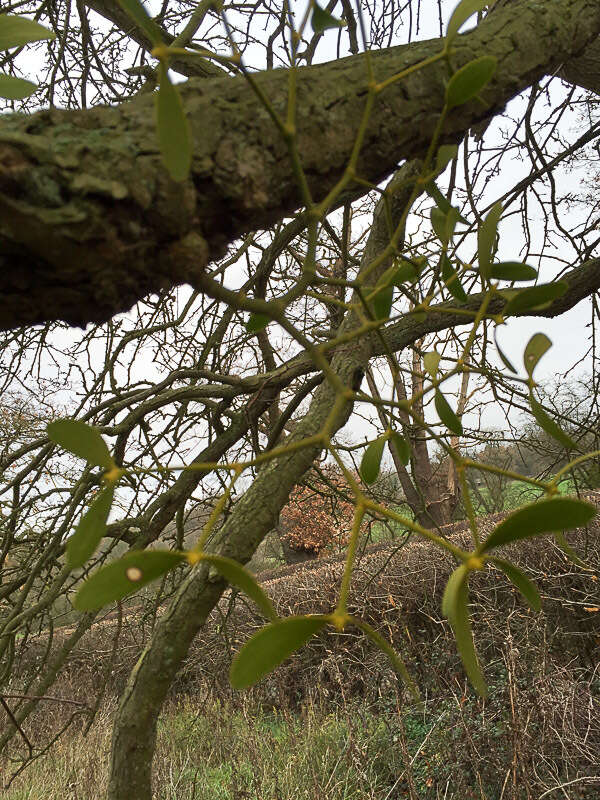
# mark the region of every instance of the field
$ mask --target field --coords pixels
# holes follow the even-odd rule
[[[541,496],[542,491],[523,481],[512,480],[502,490],[500,501],[496,498],[492,498],[488,489],[484,486],[478,488],[478,493],[473,494],[472,501],[477,515],[484,515],[488,513],[488,509],[492,507],[494,511],[508,511],[513,510]],[[369,533],[369,541],[374,543],[396,539],[405,536],[406,529],[391,520],[385,523],[375,522],[371,527]],[[561,494],[577,494],[577,489],[572,479],[565,479],[559,483],[559,490]],[[413,512],[407,504],[402,503],[393,507],[395,511],[410,519],[414,518]]]
[[[155,797],[164,800],[235,800],[246,797],[261,800],[279,800],[283,798],[331,798],[335,800],[360,800],[399,797],[395,789],[409,785],[407,775],[411,777],[417,797],[438,779],[452,786],[451,765],[443,765],[443,711],[433,723],[426,711],[419,716],[375,709],[354,703],[333,713],[309,706],[300,713],[268,711],[248,705],[241,708],[212,700],[201,703],[189,696],[166,710],[160,725],[157,750]],[[93,800],[103,796],[110,741],[110,714],[105,710],[87,736],[74,734],[62,740],[50,754],[33,766],[3,795],[8,800],[53,800],[66,797]]]

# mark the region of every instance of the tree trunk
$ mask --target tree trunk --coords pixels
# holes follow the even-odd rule
[[[218,601],[227,584],[219,577],[212,577],[204,567],[191,572],[178,591],[167,613],[159,619],[150,642],[134,668],[120,702],[113,732],[109,800],[151,800],[151,771],[158,716],[168,690],[193,639]],[[266,463],[250,487],[240,499],[220,531],[221,554],[246,564],[266,534],[273,529],[294,485],[299,481],[321,451],[322,443],[316,442]],[[307,414],[289,438],[288,444],[318,436],[327,420],[332,435],[345,424],[352,410],[352,403],[348,400],[336,404],[338,396],[334,387],[326,380],[316,391]],[[331,366],[341,383],[357,392],[371,356],[368,341],[361,337],[334,356]],[[386,204],[381,199],[376,209],[370,235],[362,257],[361,269],[368,267],[388,243]],[[410,195],[421,164],[409,163],[400,170],[395,183],[403,188],[389,198],[393,218],[399,219]],[[369,276],[369,284],[373,286],[390,264],[390,259],[385,259]],[[360,319],[351,312],[339,331],[348,333],[360,325]]]

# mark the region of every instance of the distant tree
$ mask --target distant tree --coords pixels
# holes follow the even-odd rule
[[[552,382],[542,387],[541,392],[544,402],[552,411],[553,416],[561,422],[563,427],[577,443],[581,452],[600,452],[600,386],[595,376],[590,374],[577,378],[570,377]],[[529,419],[522,424],[518,445],[515,446],[519,457],[525,460],[529,474],[543,477],[555,471],[568,462],[568,456],[553,437],[539,426],[535,420]],[[600,454],[592,458],[584,460],[569,472],[569,477],[581,488],[597,488],[600,484]],[[515,457],[515,468],[520,469],[519,458]]]
[[[330,466],[326,465],[317,470],[311,470],[304,482],[293,489],[288,502],[281,514],[278,529],[285,559],[289,564],[313,558],[327,550],[341,550],[347,542],[351,531],[354,514],[354,505],[351,492],[341,472]]]

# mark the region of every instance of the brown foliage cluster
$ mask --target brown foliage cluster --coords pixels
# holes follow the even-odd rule
[[[292,492],[288,503],[282,512],[280,520],[282,535],[292,549],[318,554],[329,548],[340,550],[347,542],[352,526],[354,511],[351,492],[339,470],[329,467],[318,471],[312,470],[308,479],[302,484],[296,486]]]

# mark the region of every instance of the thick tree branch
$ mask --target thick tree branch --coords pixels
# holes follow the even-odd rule
[[[565,81],[584,89],[600,94],[600,41],[596,40],[589,45],[582,54],[565,62],[559,68],[556,74]],[[515,6],[517,0],[495,0],[490,9],[490,13],[496,13],[506,8]]]
[[[421,320],[409,315],[402,317],[397,323],[393,323],[385,329],[385,338],[388,345],[392,350],[398,352],[429,334],[469,324],[468,320],[460,311],[469,310],[477,313],[483,299],[483,294],[474,294],[469,297],[465,303],[461,304],[454,302],[432,306],[425,319]],[[583,299],[600,290],[600,257],[589,261],[561,276],[560,280],[566,282],[569,287],[564,295],[551,303],[547,307],[522,313],[516,316],[555,318],[571,309]],[[500,294],[492,300],[488,308],[488,315],[494,315],[501,313],[507,301]],[[372,336],[372,356],[386,354],[379,339]]]
[[[243,78],[226,78],[213,81],[189,80],[183,92],[195,139],[192,177],[185,184],[173,184],[162,166],[156,143],[152,97],[144,96],[118,107],[76,112],[48,111],[29,116],[4,116],[0,131],[0,329],[60,319],[76,325],[104,321],[151,292],[197,279],[209,261],[222,256],[228,244],[247,231],[263,228],[300,207],[301,199],[287,149],[272,121]],[[521,0],[509,9],[490,15],[477,29],[458,38],[451,60],[455,68],[485,53],[498,59],[498,71],[478,102],[453,110],[444,127],[442,141],[457,141],[472,125],[497,113],[514,95],[584,50],[600,32],[600,6],[592,0]],[[297,140],[300,157],[314,199],[322,199],[344,174],[365,106],[368,87],[363,55],[299,70]],[[420,156],[429,143],[443,104],[446,65],[440,62],[394,83],[378,95],[359,158],[360,177],[376,184],[390,174],[401,160]],[[376,79],[382,81],[440,51],[438,39],[372,53]],[[286,108],[288,76],[284,69],[256,75],[258,85],[279,113]]]

